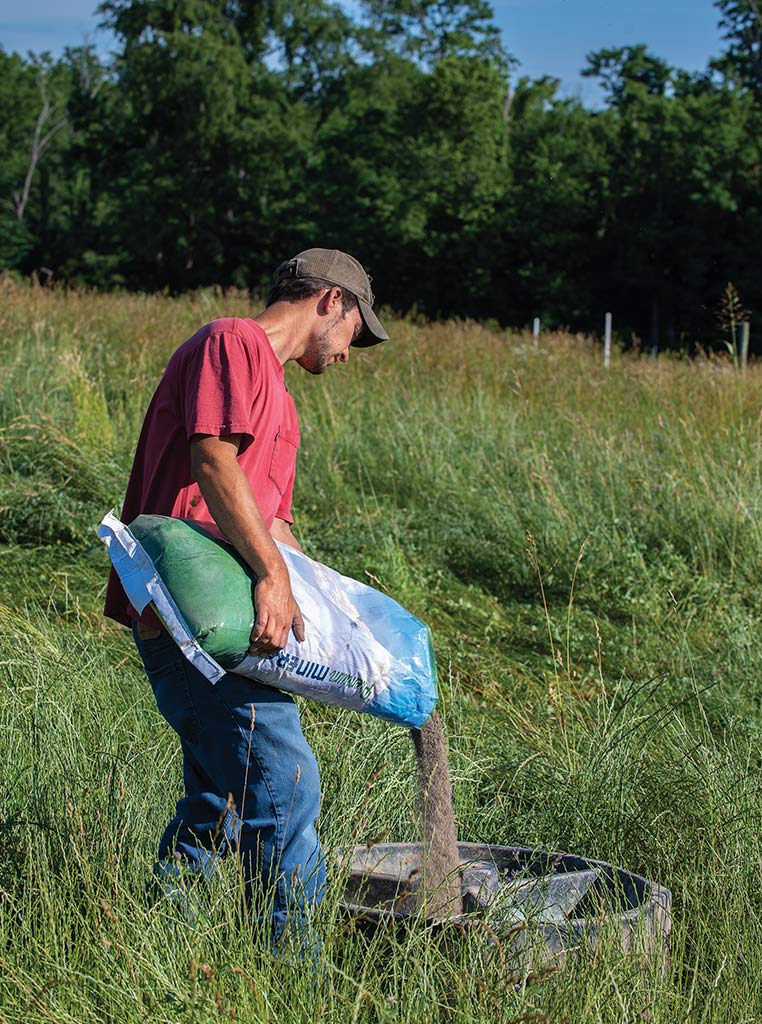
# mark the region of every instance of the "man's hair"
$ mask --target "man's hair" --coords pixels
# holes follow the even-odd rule
[[[333,287],[341,287],[342,297],[342,316],[345,316],[358,306],[358,301],[356,296],[345,288],[316,277],[294,277],[273,285],[268,292],[266,298],[266,306],[270,306],[279,301],[293,303],[309,298]]]

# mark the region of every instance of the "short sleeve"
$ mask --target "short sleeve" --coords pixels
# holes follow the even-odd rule
[[[219,436],[239,433],[245,436],[249,444],[253,438],[251,423],[251,412],[254,401],[262,385],[258,355],[255,348],[234,332],[213,332],[200,344],[186,367],[183,392],[185,429],[188,437],[198,433]]]

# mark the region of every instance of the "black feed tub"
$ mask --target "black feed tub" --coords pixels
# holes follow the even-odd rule
[[[671,924],[671,892],[641,876],[604,862],[570,854],[545,852],[524,848],[459,842],[462,876],[463,912],[460,916],[431,918],[428,923],[436,929],[478,927],[488,939],[510,954],[518,969],[556,962],[582,948],[595,949],[606,940],[622,951],[666,962]],[[419,914],[414,882],[421,872],[421,843],[387,843],[350,848],[341,852],[338,859],[345,873],[342,909],[364,928],[396,927]]]

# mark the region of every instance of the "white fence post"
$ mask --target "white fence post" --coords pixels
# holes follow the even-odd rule
[[[537,348],[540,331],[540,317],[535,317],[533,321],[533,338],[534,346]]]
[[[746,370],[748,362],[748,356],[750,332],[750,323],[747,320],[740,325],[740,367],[742,371]]]
[[[611,354],[612,317],[612,313],[605,313],[605,330],[604,353],[604,364],[605,368],[609,368],[610,364]]]

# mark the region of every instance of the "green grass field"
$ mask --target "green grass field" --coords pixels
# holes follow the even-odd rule
[[[394,322],[391,343],[357,355],[319,380],[288,370],[303,428],[294,527],[308,554],[387,590],[433,627],[440,669],[441,706],[450,744],[460,839],[568,851],[616,863],[667,885],[675,895],[671,963],[663,974],[610,949],[583,956],[553,975],[511,982],[509,965],[477,935],[442,944],[417,922],[403,934],[364,936],[338,914],[336,885],[320,907],[321,971],[271,959],[246,924],[235,863],[230,861],[193,926],[177,920],[171,905],[144,895],[158,837],[180,793],[179,748],[157,712],[128,635],[100,617],[108,561],[92,530],[103,513],[120,502],[144,408],[170,352],[207,319],[251,312],[246,294],[204,292],[181,299],[49,292],[0,280],[0,763],[0,1020],[10,1022],[356,1022],[762,1022],[762,655],[760,649],[762,542],[761,369],[738,374],[727,359],[649,359],[617,354],[606,373],[600,350],[582,337],[545,336],[536,350],[530,338],[469,323]],[[347,843],[416,839],[413,754],[405,731],[361,715],[304,703],[302,723],[321,763],[324,791],[321,832],[328,854]]]

